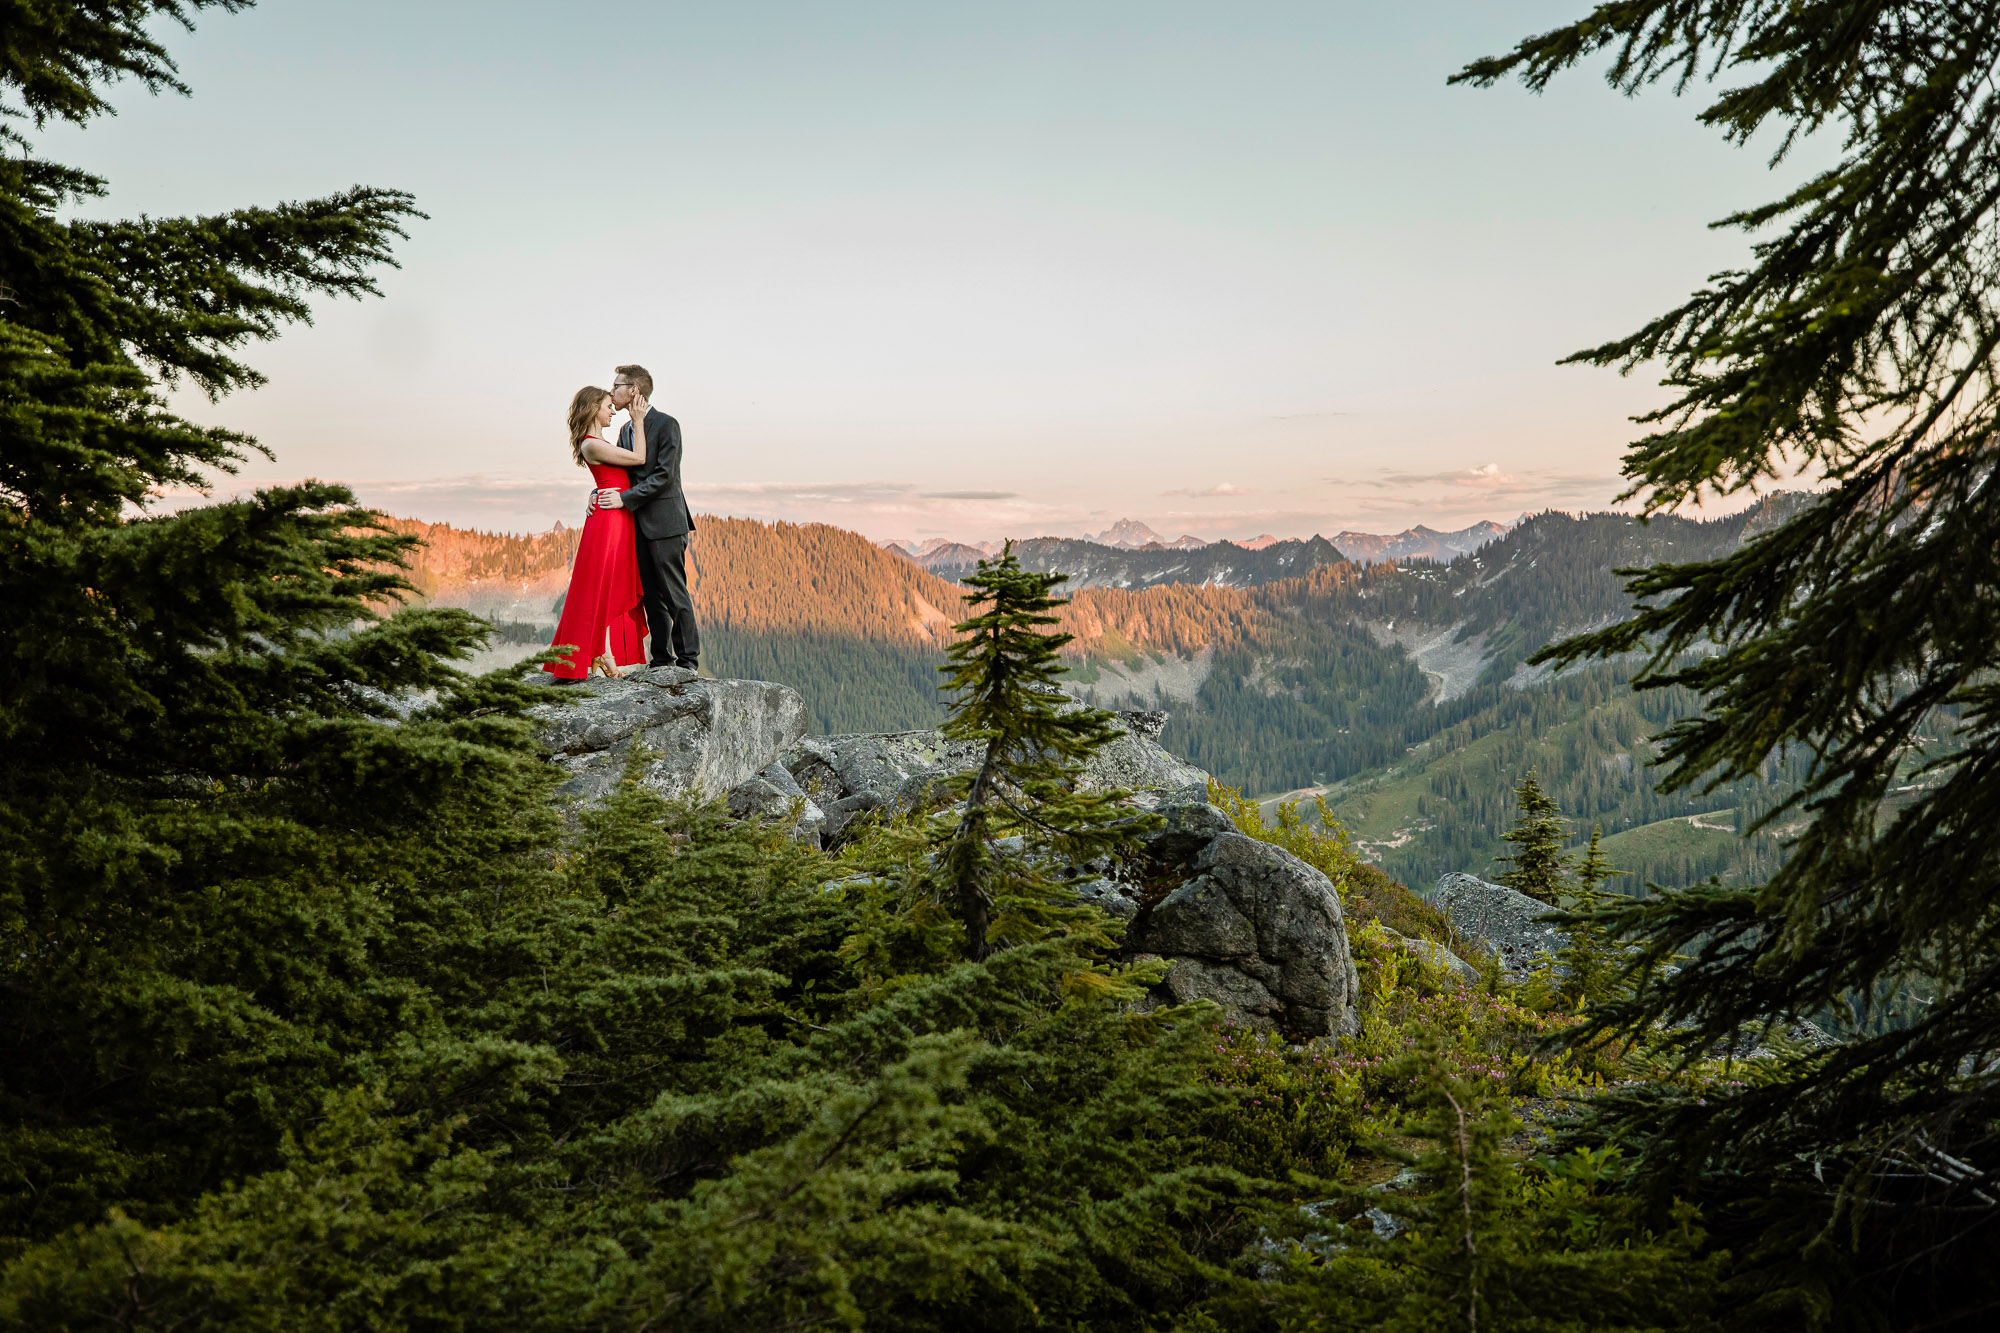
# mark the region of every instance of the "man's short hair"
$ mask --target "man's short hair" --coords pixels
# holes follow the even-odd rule
[[[643,366],[634,364],[617,366],[613,369],[615,374],[630,381],[640,394],[650,399],[653,393],[654,384],[652,376]]]

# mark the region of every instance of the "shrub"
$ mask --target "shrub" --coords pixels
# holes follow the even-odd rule
[[[1352,848],[1347,832],[1321,797],[1314,797],[1317,827],[1300,811],[1300,801],[1281,802],[1275,807],[1273,821],[1266,820],[1260,803],[1211,778],[1208,787],[1209,801],[1225,812],[1240,831],[1250,836],[1283,848],[1324,873],[1346,900],[1349,883],[1362,863]]]
[[[1204,1127],[1219,1164],[1284,1181],[1294,1173],[1326,1178],[1338,1172],[1364,1130],[1362,1070],[1325,1043],[1292,1047],[1276,1036],[1227,1025],[1217,1031],[1215,1083],[1236,1093],[1236,1102],[1211,1114]]]

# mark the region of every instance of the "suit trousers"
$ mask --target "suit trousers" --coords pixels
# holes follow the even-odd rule
[[[686,574],[685,559],[689,536],[683,534],[657,539],[638,538],[636,542],[645,613],[650,635],[649,665],[679,665],[692,668],[697,664],[700,644]]]

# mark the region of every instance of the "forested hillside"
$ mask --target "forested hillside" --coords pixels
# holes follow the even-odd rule
[[[1302,599],[1294,639],[1302,643],[1321,616],[1374,632],[1382,654],[1307,652],[1287,657],[1271,643],[1248,642],[1219,659],[1181,733],[1197,759],[1253,792],[1321,789],[1370,855],[1395,877],[1422,885],[1448,870],[1490,871],[1514,816],[1511,790],[1530,767],[1570,818],[1579,841],[1601,823],[1624,890],[1692,884],[1714,875],[1742,883],[1769,873],[1777,865],[1780,838],[1769,832],[1745,841],[1733,836],[1794,789],[1798,773],[1782,765],[1709,794],[1657,792],[1653,737],[1698,708],[1687,690],[1631,691],[1629,663],[1599,663],[1556,676],[1521,663],[1543,644],[1623,615],[1631,603],[1616,570],[1723,554],[1797,505],[1791,497],[1778,497],[1735,515],[1701,522],[1664,516],[1645,523],[1617,514],[1535,516],[1483,550],[1440,565],[1377,566],[1317,608]],[[1428,676],[1427,702],[1412,705],[1382,655]],[[1311,717],[1317,688],[1338,694],[1350,709],[1338,719]]]
[[[1497,542],[1439,565],[1409,564],[1371,579],[1364,592],[1372,619],[1456,626],[1463,641],[1481,636],[1481,654],[1491,665],[1508,671],[1545,642],[1624,615],[1631,602],[1619,569],[1708,559],[1732,549],[1794,510],[1800,497],[1784,492],[1729,516],[1704,521],[1661,515],[1645,521],[1612,512],[1575,516],[1553,511],[1528,518]]]
[[[753,520],[704,517],[691,549],[690,580],[703,621],[704,664],[718,675],[784,681],[805,695],[819,729],[828,733],[932,726],[942,719],[937,670],[952,625],[962,618],[961,591],[851,532],[827,525],[764,524]]]
[[[941,718],[935,674],[950,625],[960,618],[960,590],[843,528],[700,516],[689,560],[690,581],[702,619],[704,664],[719,675],[782,680],[802,691],[822,732],[882,730],[934,725]],[[391,526],[423,541],[411,578],[432,606],[465,608],[495,621],[521,626],[523,640],[547,642],[554,629],[579,531],[559,526],[549,533],[523,536],[469,531],[397,518]]]
[[[1736,836],[1796,787],[1796,765],[1767,764],[1763,781],[1738,781],[1710,793],[1657,791],[1652,737],[1696,711],[1696,699],[1685,690],[1632,691],[1628,664],[1599,664],[1524,688],[1492,683],[1419,715],[1429,736],[1378,768],[1352,774],[1328,787],[1329,801],[1368,855],[1396,878],[1425,885],[1447,870],[1498,871],[1493,859],[1509,851],[1498,835],[1516,818],[1512,789],[1530,769],[1568,817],[1577,841],[1586,840],[1594,823],[1602,826],[1613,866],[1627,873],[1611,887],[1641,893],[1648,882],[1677,887],[1716,877],[1744,883],[1769,874],[1779,863],[1781,837],[1769,830],[1746,840]]]
[[[430,605],[470,610],[495,621],[553,625],[582,529],[559,523],[545,533],[520,535],[464,529],[418,519],[392,518],[385,521],[392,531],[423,543],[408,577]]]

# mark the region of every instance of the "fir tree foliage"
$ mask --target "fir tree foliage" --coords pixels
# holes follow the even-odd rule
[[[1733,76],[1699,115],[1733,143],[1772,142],[1779,158],[1809,135],[1837,158],[1786,195],[1722,220],[1755,236],[1749,259],[1635,333],[1577,354],[1573,360],[1628,369],[1657,363],[1676,395],[1629,451],[1624,471],[1649,513],[1704,495],[1729,495],[1802,464],[1825,478],[1824,488],[1789,521],[1725,556],[1632,573],[1641,608],[1622,623],[1543,652],[1550,662],[1637,651],[1652,654],[1647,684],[1692,689],[1707,707],[1665,733],[1666,786],[1684,788],[1749,776],[1788,746],[1811,756],[1812,768],[1793,798],[1763,818],[1790,828],[1790,855],[1764,886],[1702,886],[1618,907],[1610,927],[1640,940],[1651,962],[1686,954],[1682,968],[1596,1019],[1612,1029],[1668,1022],[1690,1056],[1747,1026],[1851,1009],[1854,1039],[1730,1095],[1632,1106],[1661,1186],[1727,1200],[1741,1250],[1760,1257],[1742,1279],[1774,1313],[1873,1311],[1886,1324],[1938,1321],[2000,1300],[1990,1259],[2000,1203],[2000,843],[1990,812],[1999,804],[2000,545],[1991,539],[2000,472],[2000,10],[1991,4],[1839,3],[1835,0],[1642,0],[1608,5],[1458,75],[1481,85],[1515,74],[1533,89],[1600,55],[1620,91]],[[1869,1022],[1913,978],[1936,998],[1887,1032]]]
[[[1655,1231],[1629,1199],[1620,1197],[1618,1149],[1585,1150],[1525,1165],[1507,1154],[1502,1144],[1520,1125],[1485,1081],[1455,1071],[1432,1050],[1420,1047],[1402,1062],[1415,1084],[1408,1125],[1418,1149],[1399,1154],[1417,1178],[1407,1197],[1389,1201],[1391,1223],[1408,1234],[1374,1248],[1398,1290],[1393,1310],[1376,1327],[1394,1330],[1486,1330],[1550,1328],[1627,1329],[1696,1329],[1708,1324],[1713,1297],[1702,1287],[1701,1236],[1684,1208]]]
[[[826,885],[836,866],[768,825],[730,823],[719,807],[669,803],[637,785],[639,755],[612,801],[581,817],[552,880],[443,884],[423,915],[401,902],[391,966],[351,959],[352,1044],[371,1058],[330,1072],[317,1099],[290,1118],[262,1169],[152,1203],[40,1228],[0,1272],[0,1327],[275,1328],[599,1329],[784,1327],[1137,1329],[1160,1326],[1219,1283],[1250,1235],[1244,1211],[1275,1189],[1221,1163],[1198,1129],[1233,1100],[1209,1078],[1215,1031],[1201,1010],[1141,1015],[1066,980],[1093,963],[1089,942],[1071,934],[940,966],[894,990],[866,987],[843,948],[860,923],[857,898]]]
[[[1488,1076],[1461,1068],[1433,1041],[1398,1056],[1384,1072],[1407,1090],[1395,1140],[1371,1146],[1403,1170],[1375,1186],[1334,1185],[1308,1208],[1271,1209],[1258,1283],[1219,1295],[1185,1326],[1196,1329],[1389,1330],[1395,1333],[1602,1333],[1719,1328],[1714,1289],[1721,1257],[1703,1254],[1705,1238],[1690,1208],[1673,1207],[1657,1225],[1627,1187],[1630,1167],[1617,1147],[1583,1149],[1526,1160],[1507,1146],[1521,1128]]]
[[[160,517],[138,509],[159,487],[201,484],[254,444],[173,415],[160,387],[181,377],[214,394],[258,381],[236,349],[305,317],[314,294],[363,295],[412,209],[407,195],[357,188],[314,201],[192,219],[63,220],[62,209],[103,191],[96,177],[36,157],[26,127],[102,114],[104,82],[124,75],[155,91],[180,87],[150,24],[192,18],[199,2],[14,6],[0,57],[0,97],[13,150],[0,160],[0,592],[8,611],[0,641],[0,901],[0,1042],[0,1250],[121,1205],[136,1216],[275,1161],[290,1123],[320,1102],[326,1085],[380,1066],[363,1033],[406,1002],[397,973],[410,937],[390,928],[396,916],[475,876],[499,897],[531,889],[536,875],[519,857],[551,836],[546,777],[518,714],[533,692],[507,679],[468,680],[448,660],[482,642],[484,627],[458,612],[418,612],[376,621],[368,609],[406,586],[393,567],[408,544],[379,530],[341,488],[310,483]],[[433,690],[435,701],[388,727],[394,694]],[[387,969],[377,986],[355,990],[347,983],[364,957]]]
[[[1574,896],[1579,905],[1593,906],[1603,898],[1605,891],[1602,886],[1609,881],[1626,873],[1612,866],[1602,847],[1602,824],[1595,824],[1592,829],[1591,838],[1582,857],[1573,866]]]
[[[1545,794],[1532,768],[1514,789],[1518,813],[1516,824],[1501,837],[1515,848],[1512,855],[1495,859],[1512,867],[1496,877],[1496,882],[1553,906],[1560,903],[1572,866],[1570,857],[1561,849],[1568,840],[1568,831],[1559,806]]]
[[[983,611],[959,624],[944,670],[953,704],[943,732],[953,738],[985,743],[979,768],[958,783],[964,790],[964,811],[939,855],[942,876],[962,922],[966,958],[982,959],[998,944],[1026,940],[1064,924],[1100,926],[1102,915],[1074,903],[1070,878],[1051,870],[1052,863],[1076,867],[1126,851],[1159,819],[1133,813],[1123,802],[1125,791],[1084,789],[1077,783],[1083,762],[1121,730],[1108,710],[1077,706],[1057,685],[1066,669],[1057,654],[1072,636],[1047,632],[1064,602],[1050,594],[1068,576],[1023,570],[1009,543],[998,558],[983,561],[967,580],[966,602]],[[1020,851],[1008,852],[995,845],[1000,838],[1020,837]]]
[[[1564,905],[1569,909],[1564,919],[1565,940],[1555,959],[1560,995],[1572,1012],[1581,1012],[1618,994],[1626,984],[1627,949],[1608,932],[1603,915],[1620,897],[1602,886],[1623,872],[1613,867],[1601,849],[1602,827],[1594,827],[1587,849],[1575,866],[1573,882]]]

